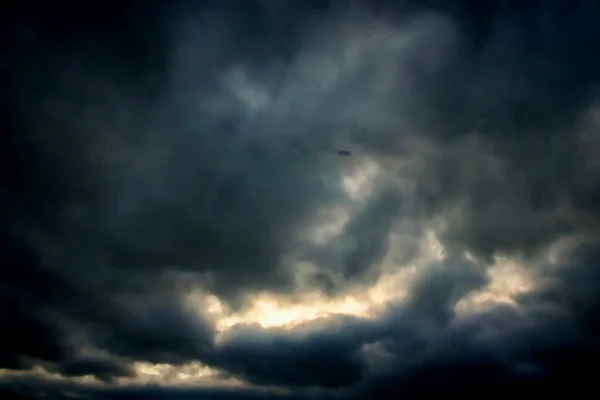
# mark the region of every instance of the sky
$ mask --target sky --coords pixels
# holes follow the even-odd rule
[[[600,38],[600,6],[595,0],[501,1],[367,1],[283,0],[157,1],[14,3],[2,12],[0,187],[0,395],[1,399],[223,399],[340,400],[531,395],[585,392],[597,388],[595,366],[600,355],[600,60],[596,51]]]

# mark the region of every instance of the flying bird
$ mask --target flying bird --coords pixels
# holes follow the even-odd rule
[[[347,156],[351,155],[351,152],[348,150],[338,150],[338,155],[343,156]]]

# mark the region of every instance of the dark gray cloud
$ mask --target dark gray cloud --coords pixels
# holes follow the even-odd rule
[[[596,301],[597,288],[585,293],[582,297],[590,296],[581,309],[570,302],[573,298],[567,293],[575,287],[571,281],[596,269],[594,258],[597,252],[597,247],[582,246],[573,251],[574,258],[559,266],[560,276],[534,293],[519,299],[520,309],[499,306],[488,311],[457,320],[436,331],[436,336],[423,349],[422,358],[411,355],[409,363],[403,362],[403,338],[385,345],[385,349],[393,353],[394,364],[362,392],[367,398],[387,398],[394,396],[415,394],[424,395],[440,395],[444,393],[473,396],[492,391],[499,394],[508,394],[518,390],[535,390],[539,393],[549,393],[558,389],[566,390],[570,387],[591,388],[593,383],[589,370],[598,354],[596,317],[598,313]],[[570,301],[561,300],[569,297]]]
[[[90,357],[88,356],[70,360],[60,365],[57,372],[64,376],[75,377],[92,375],[90,376],[95,376],[104,381],[110,382],[117,377],[126,377],[134,375],[133,371],[125,363],[105,357]]]
[[[0,393],[5,398],[10,400],[17,399],[38,399],[42,398],[54,400],[63,400],[77,398],[105,400],[166,399],[205,399],[228,400],[281,400],[285,399],[294,400],[302,398],[297,396],[281,395],[262,390],[248,389],[188,388],[162,388],[154,386],[142,386],[113,389],[67,382],[54,382],[31,377],[0,381]]]
[[[358,351],[361,345],[372,336],[374,328],[355,318],[331,318],[309,324],[291,332],[278,329],[265,330],[259,327],[238,327],[217,347],[215,365],[225,370],[258,384],[275,384],[284,386],[337,388],[350,385],[361,379],[364,366]]]
[[[597,277],[600,191],[598,92],[600,58],[594,55],[600,35],[596,22],[600,9],[592,0],[570,2],[411,1],[400,6],[377,0],[367,9],[324,0],[269,5],[262,1],[159,5],[157,1],[143,11],[129,3],[109,12],[106,5],[66,21],[58,5],[34,16],[17,7],[7,13],[1,66],[3,88],[0,187],[0,368],[27,369],[41,363],[65,376],[94,375],[107,382],[133,374],[131,362],[181,364],[197,360],[232,376],[263,387],[282,386],[303,397],[330,396],[380,398],[415,395],[503,393],[521,389],[554,390],[572,383],[591,388],[590,366],[598,355],[599,314]],[[242,309],[253,294],[264,291],[290,297],[309,286],[331,295],[375,280],[383,270],[382,261],[391,249],[401,253],[396,269],[418,258],[421,236],[435,229],[446,254],[444,260],[421,268],[405,299],[374,319],[334,316],[287,329],[237,326],[218,340],[213,321],[187,302],[196,288],[216,294],[232,307]],[[535,276],[536,287],[516,300],[516,306],[499,305],[465,316],[454,311],[458,301],[486,285],[489,268],[498,254],[519,261]],[[264,393],[149,388],[102,388],[7,377],[5,388],[26,397],[47,392],[58,398],[81,392],[93,398],[161,398],[165,397],[260,398]],[[357,201],[345,190],[343,178],[367,161],[376,161],[384,173],[366,182],[375,188]],[[348,221],[336,237],[315,243],[313,231],[330,216],[332,206],[348,212]],[[312,262],[316,268],[301,286],[299,262]],[[570,246],[555,262],[549,256],[559,242]],[[97,359],[84,351],[91,347],[105,355]],[[112,29],[99,21],[110,13]],[[390,242],[391,232],[402,240]]]
[[[428,343],[424,343],[427,330],[439,330],[443,332],[452,320],[453,306],[466,294],[484,284],[483,270],[467,263],[448,260],[442,264],[430,266],[424,277],[416,283],[411,298],[404,304],[392,307],[379,320],[369,320],[353,317],[330,317],[308,323],[290,331],[253,328],[234,332],[216,349],[220,367],[228,371],[236,372],[251,382],[301,387],[308,386],[335,388],[355,385],[369,376],[368,357],[363,346],[383,341],[390,341],[415,349],[423,345],[422,351],[428,351]]]

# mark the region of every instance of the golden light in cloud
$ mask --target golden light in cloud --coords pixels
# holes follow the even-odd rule
[[[421,241],[420,256],[409,265],[393,267],[394,250],[400,244],[393,241],[402,239],[392,234],[390,250],[382,262],[382,266],[389,264],[380,277],[371,287],[353,287],[340,296],[330,298],[315,292],[305,294],[295,299],[280,298],[268,293],[260,293],[251,299],[247,308],[239,312],[232,312],[218,297],[197,291],[192,293],[188,299],[198,310],[212,318],[218,332],[223,335],[236,324],[257,324],[265,328],[277,327],[287,329],[331,315],[346,315],[367,318],[375,317],[390,302],[401,301],[408,293],[412,280],[418,276],[421,267],[443,258],[445,249],[431,230],[425,234]],[[116,384],[122,386],[153,384],[168,386],[221,387],[252,387],[241,380],[223,376],[220,372],[199,362],[193,362],[182,365],[154,364],[143,362],[134,362],[132,366],[135,373],[134,377],[120,377],[115,380]],[[533,285],[532,278],[523,267],[516,262],[504,257],[496,257],[495,265],[489,270],[490,283],[486,287],[463,298],[456,306],[457,314],[462,315],[501,303],[514,304],[514,296],[531,289]],[[0,376],[35,375],[57,381],[67,381],[99,385],[107,384],[91,376],[69,378],[37,367],[30,371],[19,371],[1,370]],[[365,350],[381,363],[383,359],[377,350],[377,346],[366,346]]]
[[[238,386],[242,384],[240,381],[232,379],[224,379],[217,370],[211,368],[199,362],[191,362],[183,365],[159,364],[155,364],[143,362],[137,362],[132,365],[137,376],[135,379],[127,378],[120,378],[119,383],[123,385],[128,384],[144,384],[155,383],[167,385],[178,385],[176,386],[189,385],[198,386],[207,385]]]
[[[224,377],[216,370],[197,362],[193,362],[182,365],[158,364],[143,362],[134,362],[132,365],[135,376],[127,377],[116,377],[113,383],[104,382],[91,375],[72,377],[65,376],[36,365],[31,370],[14,370],[0,369],[0,378],[31,376],[54,382],[69,382],[99,386],[113,385],[126,386],[153,384],[168,386],[219,387],[250,387],[245,382],[231,377]]]
[[[246,312],[227,316],[220,320],[218,325],[220,330],[225,330],[238,323],[256,323],[266,328],[273,327],[285,327],[289,328],[302,323],[332,314],[341,314],[363,316],[367,315],[369,305],[352,296],[346,296],[333,300],[329,300],[318,294],[305,295],[301,302],[294,303],[282,301],[268,294],[262,294],[252,299],[250,307]]]
[[[137,375],[135,378],[121,378],[116,381],[120,386],[142,385],[153,384],[168,387],[213,388],[246,388],[265,389],[259,385],[255,385],[222,373],[199,362],[192,362],[182,365],[156,364],[137,362],[134,365],[134,369]],[[268,391],[274,393],[283,392],[287,390],[269,386]]]
[[[490,281],[486,287],[471,294],[460,300],[456,306],[456,311],[461,314],[482,310],[498,304],[502,304],[515,305],[515,296],[526,292],[532,289],[534,285],[533,277],[524,267],[515,261],[498,255],[495,259],[495,265],[488,270],[488,274]]]
[[[306,322],[330,315],[337,314],[365,317],[373,317],[388,303],[401,300],[407,295],[412,279],[417,276],[421,266],[443,258],[444,250],[433,232],[428,232],[423,241],[423,256],[413,263],[382,274],[375,284],[369,287],[355,288],[335,298],[328,298],[318,293],[308,293],[295,301],[276,297],[268,293],[262,293],[255,296],[244,311],[230,314],[216,296],[208,296],[205,310],[214,317],[218,332],[224,332],[237,324],[257,324],[265,328],[274,327],[291,328]],[[516,262],[504,257],[496,257],[495,265],[489,271],[490,282],[486,287],[467,296],[458,303],[456,307],[458,313],[467,313],[499,303],[513,304],[515,296],[533,288],[533,279],[523,267]],[[389,255],[381,263],[392,262]]]
[[[239,312],[230,312],[225,304],[215,296],[211,295],[206,296],[199,292],[193,294],[190,300],[213,320],[219,333],[223,333],[237,324],[257,324],[265,328],[277,327],[290,328],[309,321],[335,314],[369,317],[375,315],[380,307],[390,300],[399,298],[406,292],[402,290],[403,283],[407,281],[406,277],[415,271],[408,267],[394,274],[386,274],[373,286],[366,288],[355,288],[342,295],[333,298],[329,298],[317,292],[307,293],[294,300],[281,298],[268,293],[260,293],[250,300],[247,308]]]
[[[292,299],[280,297],[267,293],[261,293],[254,296],[243,311],[233,312],[216,296],[197,290],[191,293],[188,299],[191,305],[209,317],[215,325],[218,332],[222,334],[237,324],[257,324],[266,328],[277,327],[290,328],[309,321],[335,314],[365,317],[374,317],[387,304],[392,301],[398,301],[407,295],[412,280],[418,273],[419,267],[440,259],[444,256],[443,247],[432,230],[420,240],[418,256],[407,265],[397,265],[396,253],[402,249],[401,242],[406,239],[394,233],[390,234],[390,249],[382,261],[379,277],[373,285],[349,288],[344,294],[331,298],[316,292],[307,292]],[[298,275],[311,270],[311,266],[304,263],[297,263]],[[322,225],[328,225],[328,221]]]
[[[440,244],[433,233],[425,236],[421,244],[421,256],[408,265],[392,268],[393,260],[393,250],[397,244],[392,237],[391,249],[383,260],[382,265],[389,264],[374,284],[370,286],[354,287],[350,288],[344,293],[335,297],[329,297],[317,292],[308,292],[298,296],[294,300],[280,297],[267,293],[259,293],[249,300],[249,305],[243,311],[232,313],[223,302],[213,295],[206,295],[198,291],[192,294],[189,300],[202,312],[206,312],[214,322],[218,332],[223,333],[237,324],[257,324],[265,328],[277,327],[290,328],[309,321],[335,314],[355,316],[368,318],[375,316],[387,304],[392,301],[399,301],[407,295],[412,279],[417,276],[420,265],[425,265],[433,261],[438,260],[443,252]]]

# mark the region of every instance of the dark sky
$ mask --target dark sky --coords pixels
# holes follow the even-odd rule
[[[373,399],[555,395],[595,390],[600,349],[600,21],[600,3],[591,0],[505,1],[365,1],[285,0],[157,1],[14,3],[2,6],[0,183],[0,399]]]

